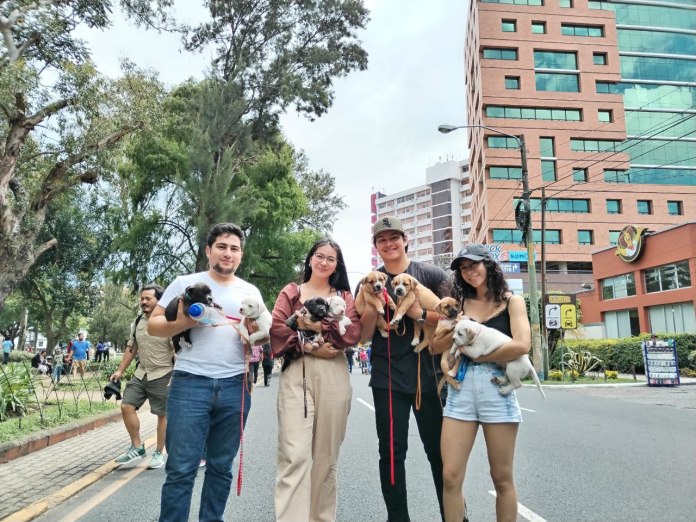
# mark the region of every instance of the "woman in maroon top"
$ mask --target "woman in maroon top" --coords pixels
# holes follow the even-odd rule
[[[347,272],[340,247],[332,239],[322,239],[313,245],[306,258],[300,284],[290,283],[281,290],[274,307],[271,334],[271,346],[275,356],[283,355],[285,361],[279,381],[278,402],[278,439],[277,472],[275,492],[275,514],[277,522],[295,522],[299,521],[332,522],[336,520],[336,486],[337,464],[340,446],[344,438],[352,394],[344,349],[358,343],[361,327],[350,290]],[[352,322],[341,336],[337,321],[329,318],[314,322],[303,316],[297,318],[298,329],[316,331],[323,337],[324,343],[317,347],[304,340],[301,333],[292,329],[285,324],[288,318],[302,308],[305,301],[314,297],[330,298],[338,295],[346,301],[346,315]]]

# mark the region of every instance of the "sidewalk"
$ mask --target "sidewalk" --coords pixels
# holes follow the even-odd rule
[[[59,503],[95,482],[115,468],[113,460],[129,446],[129,439],[125,428],[119,417],[114,421],[80,435],[76,436],[0,465],[0,482],[3,486],[3,501],[0,507],[0,519],[10,521],[23,521],[30,520],[49,508]],[[157,417],[151,414],[149,409],[140,409],[141,435],[142,440],[154,439],[156,431]],[[115,416],[111,412],[102,417]],[[148,448],[148,459],[152,448]],[[162,468],[152,472],[163,472]],[[30,510],[20,511],[30,506]]]

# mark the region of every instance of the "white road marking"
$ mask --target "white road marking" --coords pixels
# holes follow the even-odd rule
[[[522,407],[520,407],[520,409],[528,412],[536,413],[536,410],[527,409]]]
[[[357,401],[361,403],[369,409],[373,411],[374,412],[375,410],[373,406],[365,401],[359,398],[357,398]]]
[[[548,522],[544,518],[535,513],[520,503],[518,501],[518,514],[527,520],[531,522]],[[495,491],[489,491],[489,493],[495,497],[497,496]]]

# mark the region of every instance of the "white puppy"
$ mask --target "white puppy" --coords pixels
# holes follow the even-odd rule
[[[255,296],[247,296],[242,300],[239,312],[244,318],[238,328],[241,337],[252,346],[259,344],[259,342],[269,337],[272,318],[271,314],[261,299]],[[250,335],[247,324],[251,321],[255,321],[258,326],[258,330]]]
[[[338,322],[340,335],[344,335],[346,332],[346,327],[352,324],[352,322],[349,318],[345,316],[346,308],[346,302],[341,296],[333,296],[328,299],[329,307],[329,315]]]
[[[452,352],[457,350],[474,359],[492,352],[510,340],[510,337],[495,329],[486,326],[465,317],[457,323],[454,330]],[[496,363],[503,367],[508,380],[502,381],[495,377],[491,381],[500,386],[499,393],[505,396],[522,385],[521,380],[531,373],[541,395],[545,398],[539,379],[532,365],[528,355],[524,355],[514,360],[504,363]]]

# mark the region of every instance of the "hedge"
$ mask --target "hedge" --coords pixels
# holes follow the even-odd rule
[[[561,352],[569,349],[575,351],[587,351],[601,359],[606,369],[619,371],[623,373],[629,372],[634,365],[636,371],[644,373],[644,366],[641,342],[649,339],[650,335],[642,335],[638,337],[616,339],[581,339],[563,340],[562,347],[558,345],[550,357],[550,368],[560,369]],[[675,339],[677,346],[678,368],[689,368],[688,353],[696,349],[696,334],[678,334],[676,335],[658,335],[659,340]]]

